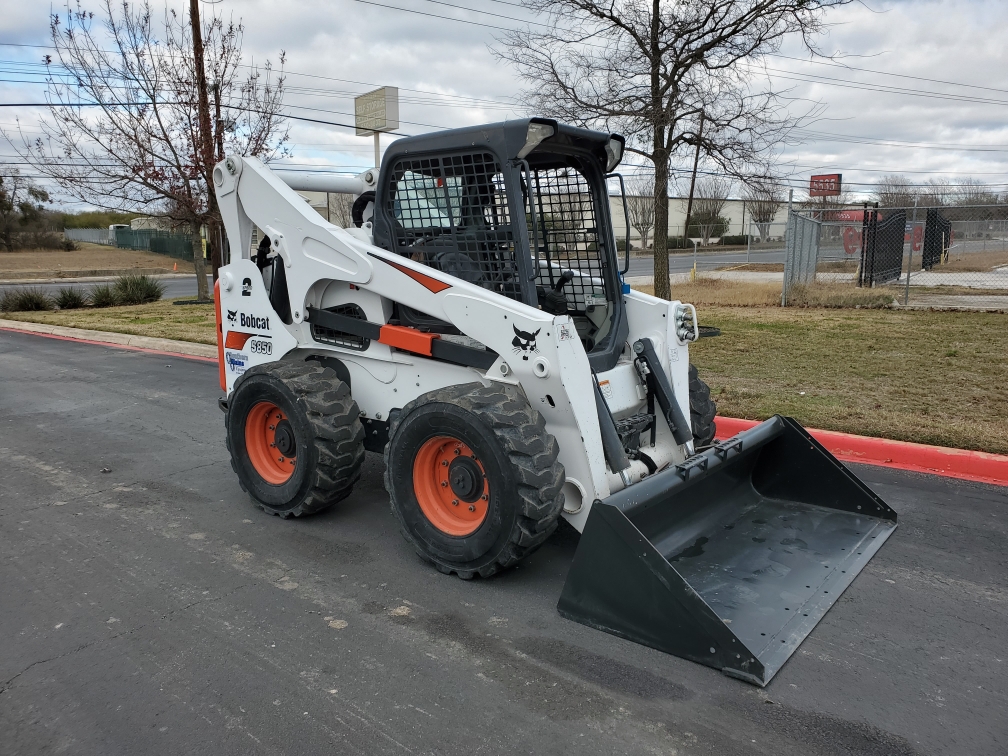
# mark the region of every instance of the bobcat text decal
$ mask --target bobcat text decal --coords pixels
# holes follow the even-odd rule
[[[245,328],[249,328],[257,330],[269,330],[269,318],[252,315],[247,315],[244,313],[240,313],[240,327]],[[229,320],[230,318],[230,311],[229,313]]]

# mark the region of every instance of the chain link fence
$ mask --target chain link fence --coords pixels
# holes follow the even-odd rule
[[[747,258],[751,272],[776,269],[776,257],[781,259],[782,305],[794,300],[797,287],[819,286],[840,290],[848,287],[873,292],[899,305],[915,307],[1008,309],[1008,206],[988,206],[937,208],[877,208],[873,206],[822,211],[792,210],[787,224],[752,224]]]

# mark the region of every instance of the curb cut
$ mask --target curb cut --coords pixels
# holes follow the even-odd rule
[[[1003,486],[1008,486],[1008,456],[982,452],[855,435],[846,433],[807,428],[809,433],[841,461],[860,463]],[[758,421],[717,416],[715,420],[717,428],[716,440],[726,439],[758,424]]]
[[[0,319],[0,330],[16,331],[40,336],[122,348],[139,351],[183,357],[217,363],[217,346],[175,340],[77,328],[46,324]]]

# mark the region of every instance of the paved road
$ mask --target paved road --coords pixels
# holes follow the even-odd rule
[[[180,275],[168,275],[166,276],[156,276],[161,282],[165,289],[164,297],[170,299],[185,297],[196,298],[197,288],[197,280],[195,275],[186,276]],[[0,283],[0,292],[9,288],[16,288],[24,286],[41,288],[51,294],[56,294],[61,287],[72,287],[90,290],[94,286],[110,281],[114,279],[103,278],[101,279],[88,279],[60,281],[54,281],[42,283],[22,283],[16,282]],[[208,284],[212,292],[213,283],[212,276],[208,276]]]
[[[744,264],[747,260],[745,251],[738,252],[709,254],[698,254],[696,258],[698,270],[711,270],[731,265]],[[631,257],[630,266],[627,276],[648,276],[653,275],[653,257],[649,256]],[[669,256],[669,268],[672,273],[689,271],[693,266],[695,257],[691,254],[675,254]],[[784,263],[784,249],[750,253],[749,261],[755,263]]]
[[[349,499],[322,515],[286,522],[255,510],[241,492],[226,457],[214,365],[0,331],[0,449],[4,461],[0,498],[0,751],[6,754],[216,753],[517,754],[1003,754],[1008,737],[1008,567],[1006,561],[1006,490],[861,467],[865,480],[900,512],[900,528],[766,689],[760,690],[708,669],[561,619],[554,608],[578,538],[567,528],[518,569],[492,580],[463,582],[423,565],[400,536],[389,511],[378,456],[369,455],[361,484]]]

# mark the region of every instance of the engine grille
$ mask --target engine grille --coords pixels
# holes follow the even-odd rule
[[[325,327],[312,322],[310,324],[312,338],[317,342],[365,352],[370,346],[370,339]],[[362,309],[357,304],[345,304],[326,308],[325,311],[361,320],[367,320],[366,316]]]

